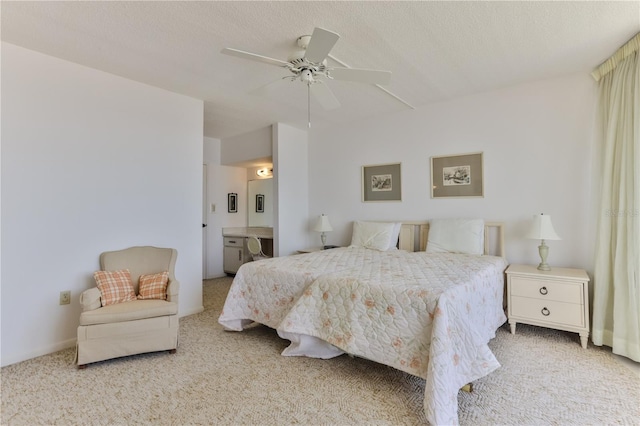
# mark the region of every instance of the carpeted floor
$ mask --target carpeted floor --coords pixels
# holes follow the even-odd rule
[[[128,425],[137,424],[172,425],[364,425],[414,425],[426,423],[422,407],[424,381],[393,369],[360,359],[343,356],[329,360],[284,357],[279,354],[287,345],[274,331],[259,325],[240,333],[224,332],[217,322],[231,278],[204,281],[205,312],[180,319],[180,346],[176,354],[160,353],[140,355],[92,364],[85,370],[79,370],[72,364],[74,351],[70,349],[2,368],[1,373],[2,425]],[[507,325],[501,328],[490,345],[502,365],[496,372],[474,383],[474,392],[459,394],[459,417],[462,425],[565,425],[640,424],[640,379],[614,360],[607,350],[591,346],[586,350],[582,349],[577,335],[519,324],[517,335],[510,335]]]

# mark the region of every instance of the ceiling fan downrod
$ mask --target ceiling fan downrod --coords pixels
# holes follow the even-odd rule
[[[311,116],[310,105],[310,95],[311,97],[310,90],[311,82],[307,82],[308,100],[308,127],[310,130],[311,126],[311,119],[310,114]]]

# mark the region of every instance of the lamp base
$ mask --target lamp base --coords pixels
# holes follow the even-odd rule
[[[543,271],[550,271],[551,269],[547,262],[547,258],[549,250],[548,246],[545,244],[545,240],[541,240],[541,245],[537,247],[539,248],[539,253],[541,260],[540,264],[538,265],[537,269]]]
[[[326,245],[326,236],[325,232],[322,232],[320,236],[321,237],[322,247],[324,248]]]
[[[546,263],[540,263],[537,268],[538,270],[545,271],[550,271],[551,269],[551,267]]]

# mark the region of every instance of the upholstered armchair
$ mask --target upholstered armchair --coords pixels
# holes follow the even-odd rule
[[[106,272],[96,272],[95,276],[98,286],[83,292],[80,297],[82,311],[77,332],[77,346],[76,361],[80,369],[89,363],[136,354],[167,350],[174,354],[178,345],[178,306],[179,284],[174,275],[177,253],[176,249],[145,246],[107,252],[100,254],[100,270]],[[126,287],[125,293],[121,284],[128,280],[134,288]]]

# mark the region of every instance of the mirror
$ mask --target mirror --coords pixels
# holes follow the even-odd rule
[[[253,180],[248,182],[248,227],[273,227],[273,178]]]

